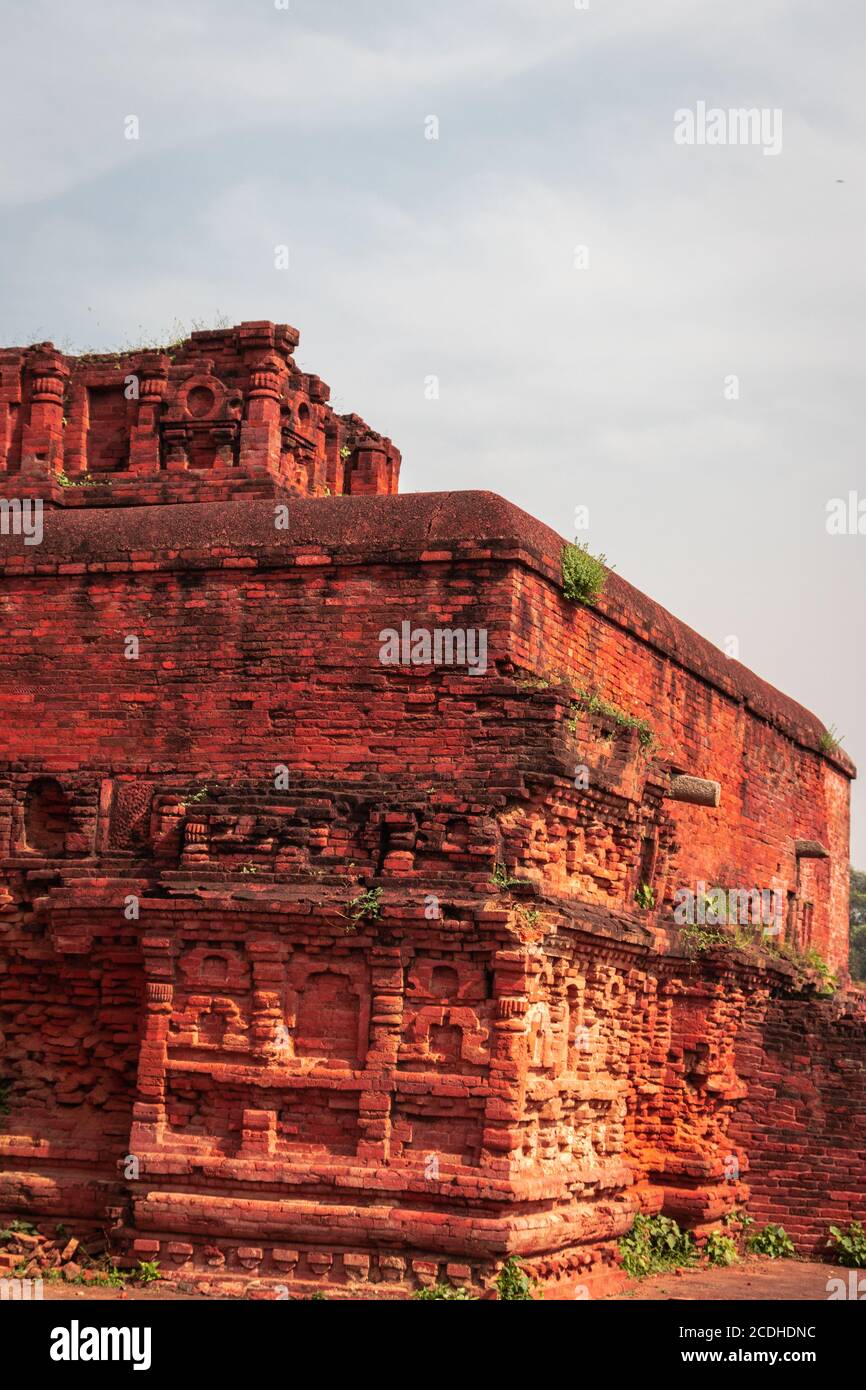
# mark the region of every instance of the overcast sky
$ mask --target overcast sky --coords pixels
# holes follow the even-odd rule
[[[590,507],[588,541],[628,579],[720,646],[736,635],[741,660],[839,729],[849,753],[866,768],[863,619],[866,535],[827,535],[826,502],[854,491],[866,501],[864,451],[864,4],[852,0],[587,0],[371,0],[161,0],[55,0],[3,5],[0,171],[0,342],[18,344],[49,338],[68,350],[109,349],[177,334],[176,326],[269,317],[301,329],[298,363],[329,381],[339,411],[356,410],[403,450],[403,491],[489,487],[571,536],[576,505]],[[782,151],[774,156],[757,144],[676,145],[673,113],[698,106],[782,111]],[[854,862],[866,868],[866,781],[855,785]],[[289,270],[274,268],[277,245],[289,247]],[[430,375],[439,377],[439,399],[424,394]]]

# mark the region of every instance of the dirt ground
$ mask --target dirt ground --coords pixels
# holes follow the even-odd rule
[[[46,1302],[50,1300],[77,1301],[129,1301],[154,1302],[177,1301],[216,1301],[198,1293],[182,1292],[155,1283],[141,1289],[131,1285],[125,1289],[117,1289],[103,1286],[83,1287],[56,1282],[43,1284],[43,1298]]]
[[[799,1260],[773,1260],[750,1256],[738,1264],[728,1267],[698,1267],[650,1277],[643,1281],[634,1281],[620,1294],[611,1297],[621,1300],[638,1300],[715,1301],[719,1300],[798,1301],[827,1301],[829,1297],[828,1280],[842,1278],[848,1291],[850,1271],[839,1266]],[[862,1280],[862,1294],[866,1298],[866,1270],[852,1272]]]
[[[845,1283],[846,1296],[850,1298],[851,1276],[862,1297],[866,1300],[866,1270],[851,1271],[839,1266],[799,1260],[771,1260],[759,1257],[750,1257],[731,1267],[697,1267],[650,1277],[643,1281],[633,1281],[619,1294],[610,1296],[603,1301],[714,1301],[737,1300],[775,1301],[827,1301],[830,1293],[828,1281],[841,1278]],[[43,1287],[44,1299],[70,1301],[133,1301],[140,1302],[189,1301],[221,1301],[206,1295],[157,1283],[142,1287],[131,1284],[124,1290],[101,1287],[85,1287],[46,1282]]]

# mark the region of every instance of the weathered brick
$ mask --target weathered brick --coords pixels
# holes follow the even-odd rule
[[[803,1248],[819,1248],[830,1220],[863,1213],[864,1012],[859,994],[816,995],[817,977],[762,949],[688,952],[672,915],[682,888],[777,888],[786,907],[779,939],[846,968],[849,760],[827,744],[820,721],[715,649],[613,574],[595,604],[573,605],[560,588],[561,537],[491,493],[396,495],[400,454],[356,416],[334,416],[323,384],[293,365],[294,329],[261,322],[194,336],[175,353],[77,361],[46,347],[0,352],[0,495],[45,501],[43,544],[0,536],[0,1013],[9,1109],[0,1138],[0,1210],[68,1220],[101,1225],[109,1208],[124,1252],[186,1263],[183,1276],[263,1295],[281,1279],[354,1297],[385,1284],[391,1297],[446,1276],[480,1293],[511,1251],[558,1297],[617,1281],[616,1241],[641,1207],[703,1230],[752,1192],[753,1212],[787,1223]],[[486,663],[383,664],[382,631],[485,631]],[[127,403],[119,386],[130,372],[140,377],[140,398]],[[287,506],[288,529],[275,528],[274,503]]]

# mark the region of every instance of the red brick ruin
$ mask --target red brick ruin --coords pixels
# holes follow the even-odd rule
[[[616,1244],[638,1212],[664,1212],[702,1236],[735,1207],[784,1224],[803,1254],[822,1248],[829,1224],[865,1214],[866,1011],[846,982],[850,763],[817,720],[614,575],[589,604],[563,593],[561,537],[490,492],[397,494],[400,455],[388,439],[328,406],[328,387],[293,364],[296,330],[260,321],[193,336],[167,350],[72,358],[46,344],[0,351],[0,711],[0,1215],[109,1231],[119,1260],[157,1259],[164,1275],[240,1296],[402,1297],[442,1279],[482,1294],[512,1253],[554,1299],[609,1290],[621,1278]],[[775,892],[780,921],[749,944],[698,949],[674,916],[681,892],[717,888]],[[16,527],[28,499],[42,501],[41,544]],[[813,951],[839,976],[839,989],[802,963]]]

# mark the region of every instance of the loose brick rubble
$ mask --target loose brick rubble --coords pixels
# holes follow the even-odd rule
[[[60,1223],[56,1223],[51,1235],[35,1230],[30,1222],[16,1220],[0,1230],[0,1277],[7,1278],[13,1276],[30,1280],[59,1278],[67,1283],[86,1284],[99,1284],[105,1280],[106,1240],[97,1234],[84,1245],[78,1238],[68,1235]]]
[[[258,323],[194,336],[167,352],[74,360],[46,345],[0,352],[0,497],[44,499],[44,541],[0,537],[0,1026],[3,1031],[0,1213],[92,1232],[107,1229],[120,1261],[157,1260],[163,1275],[246,1296],[404,1297],[440,1279],[482,1292],[509,1253],[520,1256],[551,1298],[618,1286],[617,1241],[639,1211],[665,1211],[701,1234],[748,1197],[758,1218],[782,1220],[805,1253],[822,1247],[828,1223],[865,1214],[866,1014],[856,991],[820,992],[821,980],[768,950],[688,952],[672,920],[676,890],[699,883],[778,889],[786,905],[783,938],[846,972],[850,764],[814,718],[612,574],[596,603],[573,604],[561,590],[561,537],[497,496],[476,492],[396,496],[400,454],[354,416],[334,416],[324,384],[293,366],[294,329]],[[382,630],[413,626],[486,630],[488,668],[381,664]]]

